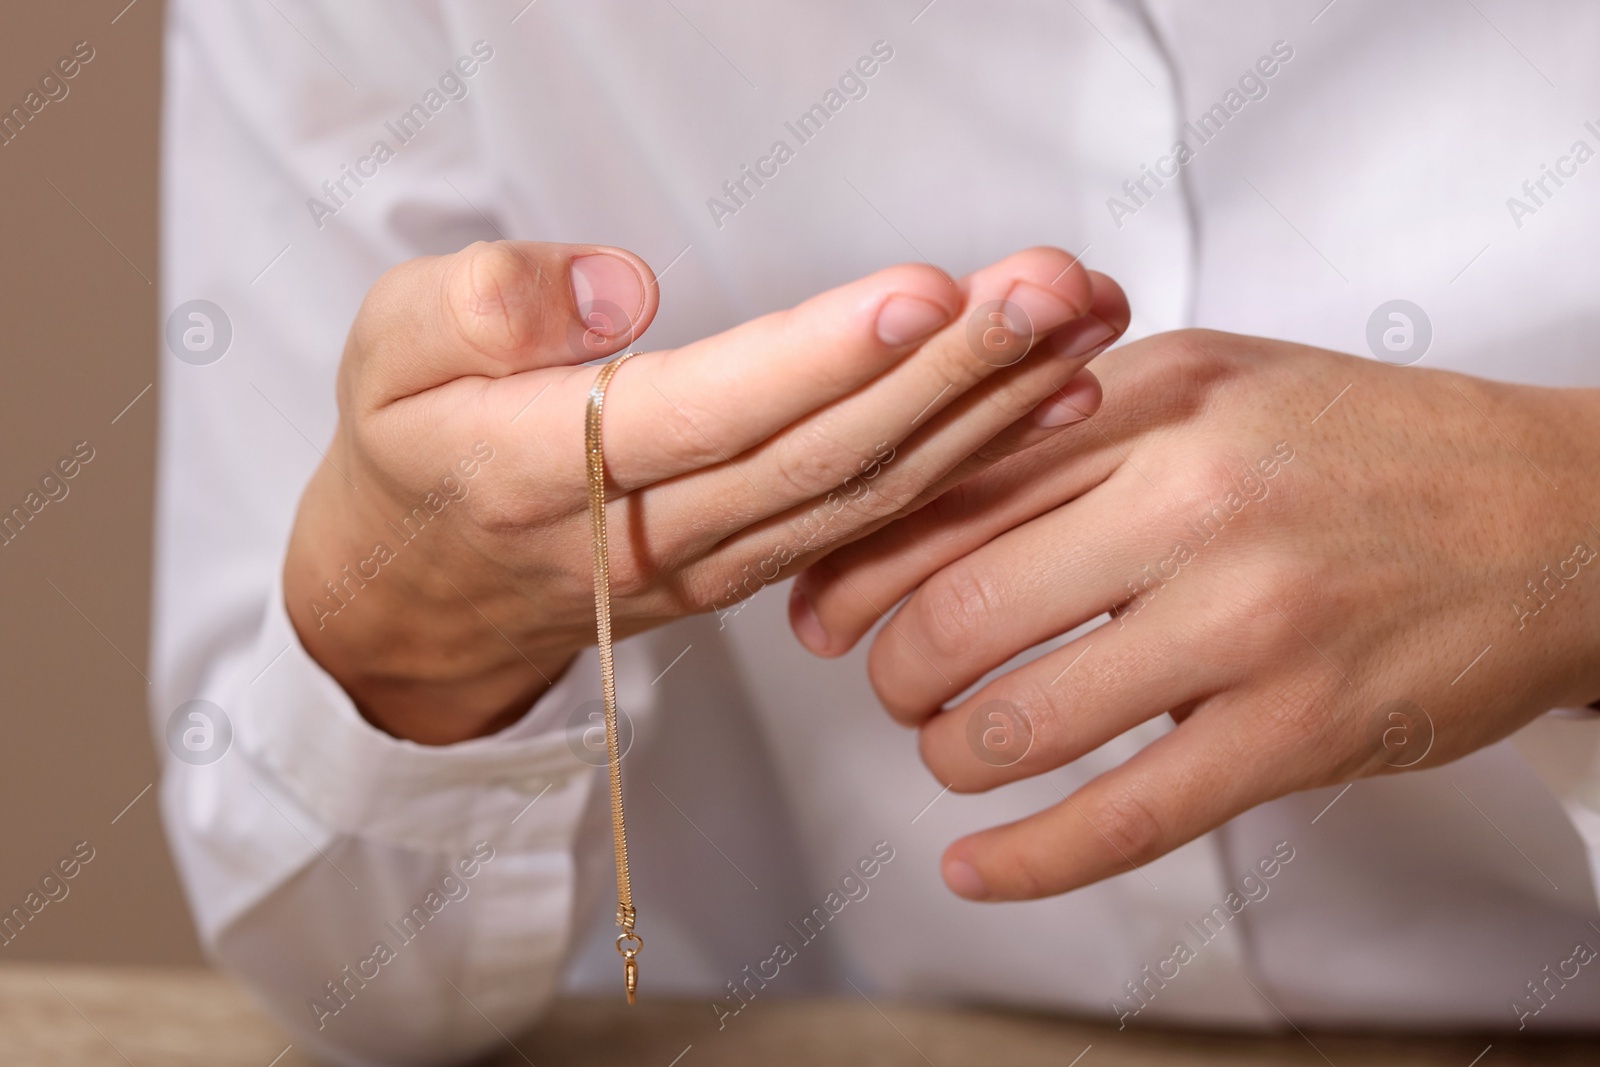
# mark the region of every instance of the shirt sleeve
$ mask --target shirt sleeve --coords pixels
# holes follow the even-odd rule
[[[284,609],[279,572],[298,497],[335,425],[334,380],[345,332],[368,285],[394,262],[496,235],[493,179],[479,163],[471,84],[492,75],[493,43],[468,40],[445,8],[430,4],[225,4],[179,0],[168,5],[162,204],[163,220],[161,402],[153,636],[153,728],[164,759],[161,810],[205,950],[243,982],[311,1051],[335,1063],[437,1063],[472,1057],[530,1023],[553,992],[575,928],[576,883],[590,864],[579,852],[605,851],[594,760],[566,729],[570,711],[599,689],[593,652],[579,658],[520,722],[498,735],[450,747],[422,747],[376,731],[302,647]],[[643,711],[647,686],[627,696]]]
[[[1593,886],[1600,894],[1600,716],[1594,708],[1558,709],[1536,719],[1511,736],[1518,751],[1557,799],[1582,843]]]

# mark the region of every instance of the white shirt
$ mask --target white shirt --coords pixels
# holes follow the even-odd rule
[[[897,261],[927,258],[959,274],[1033,243],[1073,248],[1124,284],[1136,312],[1131,337],[1196,324],[1365,354],[1373,309],[1398,297],[1424,308],[1434,335],[1423,363],[1506,380],[1598,386],[1600,163],[1575,160],[1574,141],[1600,146],[1599,12],[1581,3],[1208,2],[845,3],[414,2],[175,3],[168,8],[162,315],[198,298],[223,308],[233,339],[219,361],[163,353],[153,719],[163,747],[174,708],[198,698],[222,707],[234,736],[214,763],[166,762],[162,808],[205,945],[311,1047],[339,1063],[432,1063],[495,1046],[564,988],[619,993],[605,794],[572,713],[599,692],[591,653],[504,734],[437,749],[377,732],[296,641],[276,582],[296,503],[336,420],[332,385],[344,335],[365,289],[391,264],[496,236],[615,244],[641,253],[662,273],[662,311],[646,342],[679,345]],[[1557,987],[1578,942],[1600,947],[1594,887],[1600,852],[1600,723],[1553,715],[1454,765],[1275,801],[1141,869],[1052,900],[994,906],[961,902],[940,884],[936,858],[955,836],[1041,809],[1166,729],[1154,721],[1061,770],[980,796],[945,795],[871,696],[860,655],[819,662],[788,635],[782,587],[765,589],[734,616],[689,619],[619,645],[621,703],[639,733],[626,768],[645,995],[703,996],[709,1024],[736,1027],[772,996],[821,992],[986,1001],[1118,1017],[1247,1026],[1350,1024],[1538,1028],[1600,1021],[1600,965]],[[748,165],[770,176],[735,199],[723,189]],[[1532,201],[1543,163],[1568,175]],[[808,941],[800,921],[820,907],[827,926]],[[872,76],[841,81],[878,47]]]

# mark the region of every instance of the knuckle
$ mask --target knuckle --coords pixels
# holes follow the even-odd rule
[[[983,513],[985,501],[971,479],[957,483],[935,497],[927,506],[933,527],[940,529],[961,527]]]
[[[985,402],[999,425],[1009,428],[1045,401],[1055,398],[1060,389],[1041,396],[1034,383],[1018,380],[993,391],[985,398]],[[976,448],[969,456],[974,464],[987,465],[1015,450],[1011,435],[1002,432]]]
[[[463,502],[463,509],[473,525],[494,538],[513,536],[529,527],[535,520],[529,509],[518,501],[506,494],[498,492],[490,485],[468,493]]]
[[[1271,514],[1278,514],[1282,506],[1279,488],[1257,476],[1251,464],[1235,455],[1232,449],[1223,450],[1203,440],[1151,464],[1162,486],[1163,495],[1170,495],[1175,514],[1188,518],[1188,528],[1193,535],[1208,541],[1221,537],[1237,527],[1258,525]]]
[[[1170,468],[1163,480],[1174,494],[1180,513],[1190,516],[1208,536],[1218,536],[1227,531],[1237,513],[1229,508],[1231,494],[1235,493],[1230,472],[1224,462],[1208,450],[1196,448],[1177,454],[1169,460]]]
[[[662,563],[654,558],[632,550],[618,552],[613,550],[608,561],[611,593],[619,599],[639,599],[662,588],[667,569]]]
[[[1231,356],[1231,347],[1226,343],[1229,335],[1219,331],[1195,328],[1175,330],[1163,336],[1162,359],[1171,371],[1179,374],[1187,381],[1199,384],[1219,377],[1226,373]]]
[[[1241,582],[1219,599],[1204,637],[1192,630],[1185,630],[1184,642],[1203,641],[1221,661],[1230,665],[1229,673],[1241,676],[1261,673],[1287,661],[1286,655],[1298,663],[1298,651],[1302,649],[1315,656],[1292,620],[1292,607],[1280,598],[1273,579],[1257,567],[1248,572],[1249,584]]]
[[[1163,844],[1167,839],[1167,831],[1161,820],[1145,801],[1132,792],[1122,792],[1103,797],[1083,806],[1085,815],[1096,831],[1131,863],[1142,864],[1156,858],[1164,851]]]
[[[1252,579],[1263,598],[1271,602],[1268,610],[1281,618],[1284,614],[1295,615],[1295,608],[1304,606],[1309,576],[1309,565],[1292,558],[1263,560],[1252,572]]]
[[[361,386],[351,386],[349,395],[340,395],[341,416],[335,433],[347,439],[354,454],[376,462],[386,470],[389,462],[401,446],[405,434],[396,430],[395,421],[388,412],[381,410],[369,392],[369,385],[363,382]],[[340,393],[345,394],[345,384],[340,382]]]
[[[1154,337],[1140,359],[1129,361],[1124,379],[1118,385],[1127,394],[1118,398],[1119,405],[1169,418],[1180,418],[1200,413],[1210,404],[1216,389],[1233,376],[1237,368],[1236,346],[1228,344],[1231,336],[1217,331],[1198,329],[1182,329]]]
[[[1059,877],[1046,866],[1050,861],[1046,857],[1043,850],[1032,848],[1018,848],[1010,851],[1003,862],[999,873],[1001,881],[1008,887],[1009,895],[1021,898],[1038,898],[1048,896],[1060,891]]]
[[[959,657],[969,653],[988,622],[998,600],[992,584],[973,565],[962,563],[945,569],[931,579],[915,596],[917,629],[929,644],[929,653],[942,659]]]
[[[856,480],[848,480],[839,492],[848,499],[858,520],[854,525],[858,527],[901,516],[911,510],[920,498],[922,487],[910,479],[890,476],[871,484]]]
[[[1276,560],[1255,566],[1250,573],[1251,586],[1245,586],[1241,592],[1243,600],[1239,609],[1238,632],[1257,659],[1277,657],[1288,651],[1316,656],[1315,646],[1321,645],[1325,621],[1329,613],[1318,588],[1320,584],[1309,564],[1291,560]]]
[[[534,340],[541,316],[543,290],[528,281],[526,260],[508,242],[477,242],[454,255],[443,276],[442,298],[446,315],[469,346],[487,356],[502,357]]]
[[[740,451],[740,430],[736,415],[717,411],[684,396],[672,396],[655,427],[656,443],[659,453],[675,466],[696,469],[732,462],[730,456]]]
[[[721,611],[740,601],[747,600],[768,587],[788,577],[797,556],[791,541],[779,539],[766,542],[742,560],[732,560],[713,555],[710,559],[703,556],[706,545],[682,541],[663,555],[658,555],[662,565],[673,572],[672,580],[682,602],[693,612]]]
[[[1276,685],[1266,688],[1250,711],[1261,734],[1264,749],[1278,756],[1292,758],[1302,752],[1334,753],[1347,747],[1345,735],[1347,724],[1342,700],[1319,680],[1306,674],[1283,679]],[[1322,765],[1326,760],[1317,758],[1310,765]]]
[[[1015,364],[1020,357],[1021,349],[1004,347],[1020,342],[1009,339],[1016,336],[1008,332],[1001,336],[1008,339],[991,344],[985,340],[984,325],[988,312],[981,306],[967,314],[963,336],[931,341],[925,348],[934,354],[936,359],[932,375],[934,381],[950,384],[954,395],[960,396],[977,387],[997,371]],[[942,387],[936,386],[928,391],[930,396],[939,393]],[[976,333],[979,339],[974,343],[971,333]]]
[[[1071,697],[1068,681],[1053,687],[1042,672],[1017,672],[998,681],[992,690],[996,695],[1014,705],[1028,728],[1030,755],[1043,755],[1054,761],[1068,761],[1080,755],[1069,729],[1073,721],[1069,708]]]
[[[815,501],[807,529],[819,535],[824,527],[831,532],[821,540],[828,543],[911,509],[923,487],[911,480],[883,473],[880,462],[875,469],[873,461],[856,459],[834,444],[820,441],[811,446],[801,442],[774,453],[771,463],[772,475],[791,498]]]
[[[724,611],[757,592],[766,584],[758,579],[747,569],[731,574],[724,569],[692,566],[678,571],[674,579],[679,599],[687,613],[703,613]]]
[[[836,447],[811,435],[803,435],[775,451],[772,467],[773,475],[792,496],[807,499],[838,488],[841,476]]]

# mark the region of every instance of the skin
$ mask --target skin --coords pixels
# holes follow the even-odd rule
[[[1145,864],[1265,800],[1375,774],[1439,766],[1504,737],[1551,707],[1589,705],[1600,690],[1600,452],[1600,390],[1521,387],[1416,367],[1406,368],[1261,338],[1188,330],[1133,343],[1096,361],[1105,401],[1094,417],[999,463],[909,517],[842,548],[806,571],[795,584],[790,613],[798,637],[819,655],[843,654],[881,618],[871,605],[904,602],[872,641],[870,679],[892,717],[918,729],[923,760],[953,790],[980,791],[1062,767],[1139,723],[1169,713],[1172,731],[1047,810],[955,841],[941,861],[945,882],[962,897],[1000,901],[1055,895]],[[968,741],[969,718],[997,699],[1017,708],[1032,737],[1020,760],[998,767]],[[1112,621],[956,701],[957,695],[1013,656],[1111,610]]]
[[[302,495],[283,570],[286,609],[307,651],[346,690],[367,720],[399,738],[442,745],[495,732],[519,718],[580,649],[594,642],[592,563],[582,426],[594,360],[628,348],[654,316],[659,288],[644,261],[620,249],[501,241],[400,264],[372,286],[352,326],[338,373],[339,421],[326,457]],[[1126,328],[1127,306],[1119,289],[1056,248],[1027,249],[958,280],[924,264],[896,266],[682,348],[636,355],[613,379],[605,405],[614,629],[619,638],[688,614],[722,608],[932,499],[997,460],[1048,439],[1099,404],[1099,384],[1081,368]],[[983,305],[1004,298],[1025,311],[1032,327],[974,347],[972,326],[989,339]],[[407,516],[418,533],[399,536]]]

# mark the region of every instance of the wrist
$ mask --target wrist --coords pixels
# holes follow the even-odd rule
[[[1536,413],[1552,439],[1536,453],[1539,468],[1536,476],[1550,491],[1549,513],[1567,539],[1546,545],[1544,565],[1530,576],[1519,603],[1540,608],[1533,614],[1535,621],[1546,614],[1562,624],[1568,638],[1555,643],[1572,651],[1567,667],[1553,672],[1564,684],[1559,695],[1558,706],[1600,706],[1600,583],[1596,569],[1600,562],[1600,481],[1593,472],[1600,471],[1600,389],[1524,387],[1526,393],[1551,401]]]
[[[451,553],[450,522],[462,517],[443,511],[421,533],[395,527],[385,516],[407,511],[382,499],[376,478],[362,478],[363,491],[358,492],[330,465],[321,466],[304,493],[283,566],[286,613],[308,654],[342,686],[364,718],[388,734],[425,744],[447,744],[491,734],[515,722],[566,667],[583,643],[582,637],[540,634],[530,638],[507,620],[526,610],[527,603],[507,592],[508,583],[477,580],[468,553]]]

